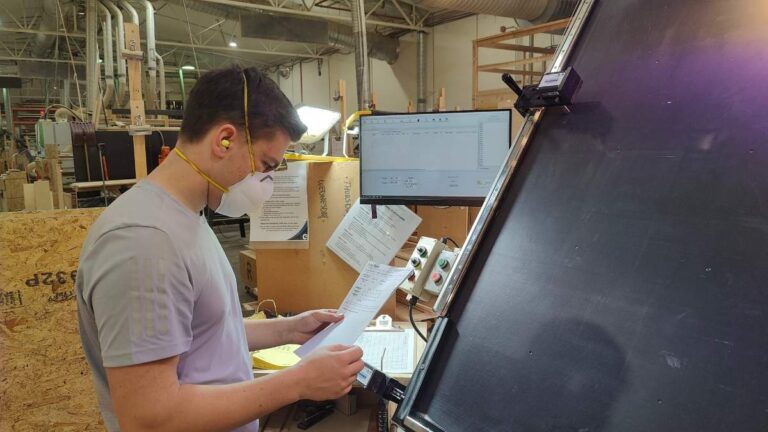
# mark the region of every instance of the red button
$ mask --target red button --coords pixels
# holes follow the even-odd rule
[[[431,279],[435,284],[439,284],[441,283],[443,278],[441,274],[437,272],[433,272],[431,275]]]

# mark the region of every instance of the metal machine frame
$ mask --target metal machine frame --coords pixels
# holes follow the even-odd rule
[[[431,424],[426,424],[412,415],[412,404],[424,380],[428,365],[430,364],[441,341],[447,321],[443,316],[454,297],[458,286],[466,274],[469,263],[474,256],[479,242],[485,233],[507,187],[515,172],[517,166],[543,115],[543,110],[538,110],[527,116],[513,144],[486,200],[482,207],[456,262],[447,279],[446,285],[435,305],[435,309],[441,315],[436,324],[430,340],[407,389],[404,401],[399,405],[394,421],[411,430],[421,432],[440,431],[439,426]],[[565,34],[564,39],[557,52],[550,72],[558,72],[562,71],[587,20],[596,0],[582,0],[577,8]]]

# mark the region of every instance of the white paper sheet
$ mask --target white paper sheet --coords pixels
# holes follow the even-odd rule
[[[399,285],[410,275],[413,269],[407,268],[395,267],[369,262],[365,267],[344,300],[338,310],[345,315],[341,322],[330,325],[299,348],[294,352],[300,357],[304,357],[316,348],[338,344],[351,345],[358,339],[370,322]]]
[[[364,352],[363,360],[370,365],[375,367],[383,372],[393,374],[407,374],[412,373],[415,367],[415,333],[413,329],[405,329],[401,331],[364,331],[355,344],[361,347]]]
[[[306,242],[308,238],[307,162],[290,162],[287,171],[273,172],[274,188],[272,197],[264,203],[257,213],[250,214],[250,242],[276,242],[289,241]]]
[[[421,222],[421,218],[405,206],[395,206],[383,205],[377,206],[377,219],[371,219],[371,205],[361,205],[358,200],[346,215],[327,243],[328,247],[358,272],[362,271],[368,261],[381,264],[389,264],[405,242]]]

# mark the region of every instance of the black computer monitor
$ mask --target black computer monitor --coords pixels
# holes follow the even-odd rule
[[[485,199],[510,147],[511,139],[511,110],[489,110],[485,111],[469,111],[370,115],[361,117],[359,142],[360,156],[360,202],[364,204],[467,205],[481,205]]]

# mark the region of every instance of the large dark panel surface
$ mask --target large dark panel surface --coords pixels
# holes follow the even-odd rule
[[[133,150],[133,137],[124,130],[100,130],[95,133],[96,143],[104,143],[104,153],[110,180],[127,179],[135,179],[135,172]],[[99,151],[97,145],[89,145],[87,162],[86,164],[85,148],[81,146],[73,147],[76,181],[81,182],[88,181],[88,167],[90,167],[90,181],[101,181],[99,158]],[[158,159],[163,143],[171,148],[175,147],[178,136],[178,131],[156,131],[149,135],[145,136],[147,168],[149,173],[158,166]]]
[[[449,431],[768,431],[768,23],[768,1],[759,0],[599,0],[571,59],[584,82],[573,114],[547,113],[509,186],[448,313],[448,326],[413,404],[412,415]]]

